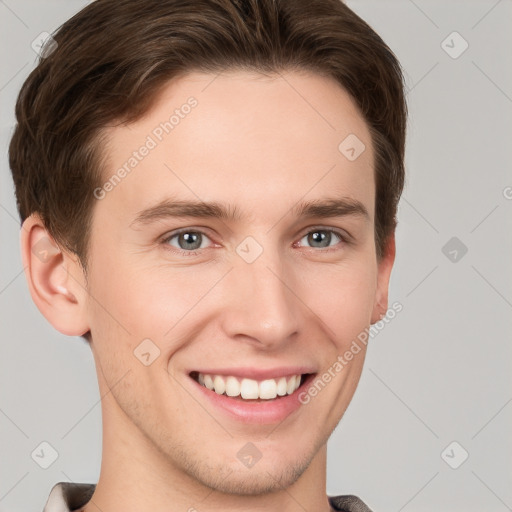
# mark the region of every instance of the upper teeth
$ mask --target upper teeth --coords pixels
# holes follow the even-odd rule
[[[244,399],[274,399],[277,395],[282,396],[293,393],[299,387],[301,380],[300,374],[289,377],[282,377],[278,379],[269,379],[261,381],[245,378],[240,380],[233,376],[212,375],[199,373],[198,378],[199,383],[218,394],[225,394],[231,397],[236,397],[240,395]]]

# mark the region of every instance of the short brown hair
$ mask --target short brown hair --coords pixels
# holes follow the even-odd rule
[[[307,70],[333,78],[354,98],[369,128],[375,153],[376,212],[375,237],[378,258],[382,257],[386,239],[395,230],[397,205],[404,185],[404,154],[407,111],[401,67],[393,53],[371,27],[339,0],[97,0],[84,8],[60,27],[53,37],[57,44],[53,52],[40,60],[23,85],[16,104],[17,125],[10,144],[9,155],[21,221],[34,212],[40,214],[47,230],[57,243],[76,254],[86,270],[88,242],[94,201],[93,190],[101,184],[102,152],[101,129],[113,121],[136,121],[148,111],[157,94],[169,80],[190,71],[217,72],[230,69],[276,72],[283,70]]]

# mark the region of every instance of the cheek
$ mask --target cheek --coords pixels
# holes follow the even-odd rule
[[[355,337],[370,324],[376,290],[376,264],[372,265],[370,261],[366,262],[362,255],[357,264],[349,263],[327,269],[317,271],[304,278],[302,286],[304,301],[324,322],[330,329],[329,334],[343,345]]]
[[[195,307],[222,276],[222,271],[204,267],[172,268],[164,264],[150,264],[143,262],[143,258],[128,258],[104,253],[95,260],[95,269],[92,273],[90,285],[90,295],[91,299],[90,318],[91,325],[108,337],[119,336],[131,339],[131,345],[136,344],[149,337],[159,344],[172,333],[175,326],[179,329],[179,323],[183,318],[190,322],[189,314],[196,312]]]

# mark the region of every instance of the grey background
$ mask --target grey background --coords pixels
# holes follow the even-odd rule
[[[399,211],[396,265],[391,279],[390,302],[399,301],[404,308],[370,343],[365,370],[351,405],[329,442],[327,486],[328,494],[358,494],[376,511],[512,511],[512,346],[510,338],[512,298],[512,187],[511,153],[512,127],[512,68],[509,57],[512,46],[512,2],[508,0],[439,1],[415,0],[349,0],[348,4],[375,29],[396,53],[406,72],[410,113],[407,153],[407,183]],[[0,411],[1,444],[0,511],[42,510],[52,485],[58,481],[97,482],[101,455],[100,401],[92,356],[82,339],[58,334],[37,311],[28,293],[19,253],[19,227],[6,151],[14,123],[13,108],[20,86],[37,61],[30,42],[43,31],[51,32],[88,2],[80,1],[0,0],[1,56],[0,100],[1,104],[0,245],[1,382]],[[40,468],[30,455],[45,440],[56,449],[60,457],[47,469]],[[470,46],[457,59],[447,55],[461,50],[462,39],[449,35],[456,30]],[[442,249],[452,237],[457,237],[456,245]],[[470,456],[456,469],[461,460],[465,449]]]

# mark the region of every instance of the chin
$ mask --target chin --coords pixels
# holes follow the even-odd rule
[[[254,496],[276,492],[288,487],[298,480],[299,478],[307,468],[309,464],[302,464],[288,465],[281,467],[272,466],[272,471],[268,470],[266,466],[256,467],[259,463],[251,468],[241,470],[237,467],[228,469],[224,468],[224,472],[221,476],[218,472],[216,478],[210,470],[206,475],[195,475],[195,478],[203,483],[207,487],[218,492],[232,495],[249,496]]]

